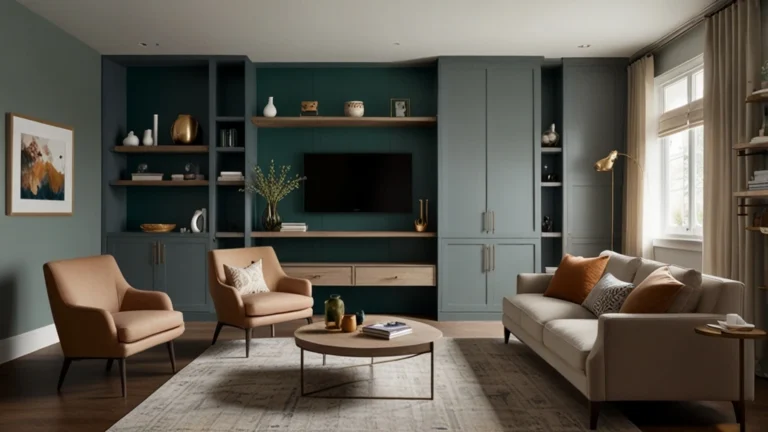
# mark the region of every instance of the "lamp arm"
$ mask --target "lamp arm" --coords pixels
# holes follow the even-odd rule
[[[627,154],[623,153],[618,153],[618,155],[623,156],[624,156],[630,160],[631,160],[640,168],[641,172],[645,173],[644,172],[644,167],[640,164],[636,158]]]

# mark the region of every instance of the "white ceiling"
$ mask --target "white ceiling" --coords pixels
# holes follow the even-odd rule
[[[168,0],[17,0],[103,54],[218,54],[247,55],[255,62],[397,62],[447,55],[536,55],[550,58],[573,57],[629,56],[678,27],[716,0]],[[582,44],[591,44],[589,49],[577,48]],[[148,47],[139,47],[139,42],[148,43]]]

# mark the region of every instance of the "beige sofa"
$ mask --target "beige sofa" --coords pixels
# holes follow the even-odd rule
[[[694,313],[668,314],[606,314],[597,318],[581,305],[543,296],[553,274],[519,274],[517,282],[517,295],[503,299],[503,320],[506,341],[512,333],[553,367],[588,398],[590,407],[590,428],[596,428],[600,405],[604,401],[677,401],[688,400],[733,401],[738,420],[745,409],[739,402],[738,357],[738,341],[707,337],[695,334],[694,327],[722,319],[726,313],[743,313],[745,286],[740,282],[708,276],[701,276],[699,300]],[[620,279],[638,284],[654,270],[666,264],[605,251],[610,257],[606,270]],[[745,357],[745,400],[754,400],[753,343],[747,342]],[[673,276],[681,280],[686,269],[670,266]]]

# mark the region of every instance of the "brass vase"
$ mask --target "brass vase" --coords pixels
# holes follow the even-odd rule
[[[282,221],[277,211],[277,203],[267,203],[262,215],[262,226],[265,231],[280,231],[282,225]]]
[[[185,114],[180,114],[171,126],[171,134],[172,142],[176,144],[183,144],[188,145],[193,143],[197,137],[199,128],[198,122],[191,115]]]
[[[414,221],[415,230],[418,232],[425,232],[428,226],[428,199],[426,200],[419,199],[420,214],[418,219]]]
[[[342,320],[345,314],[345,308],[344,303],[338,294],[332,294],[330,299],[326,300],[324,304],[325,306],[325,321],[327,329],[341,329]]]

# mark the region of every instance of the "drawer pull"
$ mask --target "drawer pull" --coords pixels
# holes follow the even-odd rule
[[[311,275],[310,278],[313,279],[317,279],[321,277],[321,275]]]

